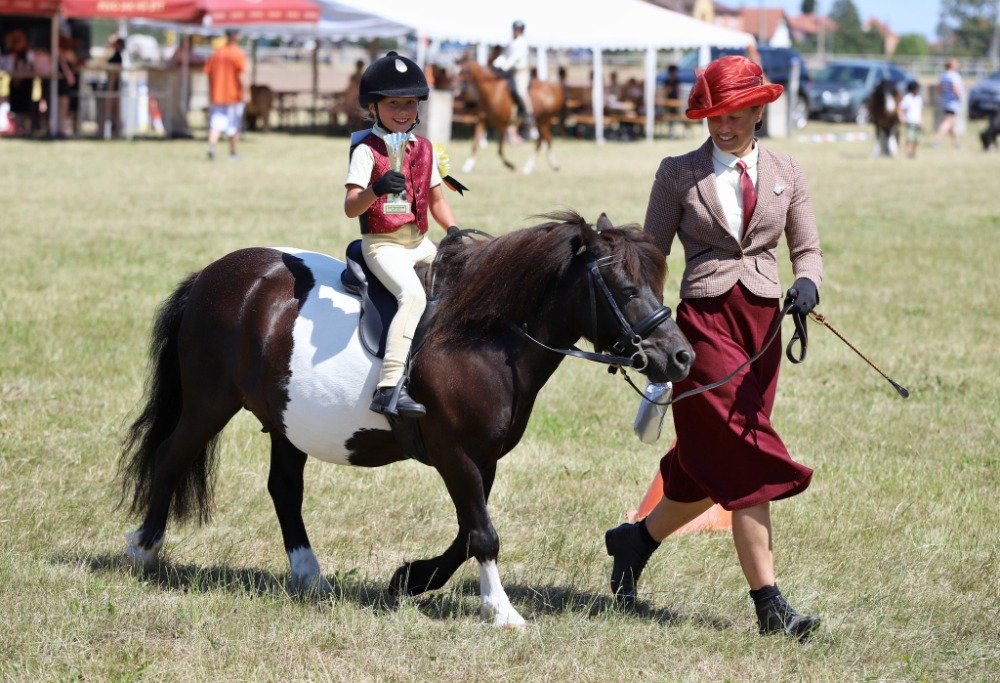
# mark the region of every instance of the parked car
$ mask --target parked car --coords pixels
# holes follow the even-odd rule
[[[794,49],[760,46],[758,50],[761,58],[761,67],[769,81],[788,87],[793,61],[797,61],[800,66],[799,97],[793,117],[796,127],[801,128],[806,125],[809,111],[809,97],[808,86],[810,76],[800,53]],[[698,65],[699,52],[695,51],[686,55],[678,64],[678,77],[681,84],[693,85],[695,78],[695,69]],[[745,50],[737,48],[712,48],[710,58],[714,60],[722,56],[736,54],[745,55]],[[662,72],[657,79],[661,86],[666,80],[666,72]]]
[[[969,117],[973,119],[990,118],[1000,110],[1000,70],[978,81],[969,91]]]
[[[867,100],[877,84],[886,79],[893,81],[901,92],[905,92],[908,82],[917,79],[896,65],[878,60],[840,60],[830,62],[822,69],[815,73],[810,85],[809,110],[810,117],[838,121],[850,121],[858,123],[867,123],[869,119]]]

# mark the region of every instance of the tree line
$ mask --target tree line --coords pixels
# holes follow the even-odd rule
[[[985,57],[990,51],[992,41],[1000,39],[1000,31],[997,27],[999,0],[941,0],[939,20],[936,31],[941,53],[952,55],[975,57]],[[878,54],[884,51],[883,36],[876,30],[865,30],[858,10],[853,0],[835,0],[827,16],[838,25],[834,33],[824,36],[824,50],[831,53],[850,54]],[[905,56],[918,56],[931,54],[935,51],[924,35],[912,33],[900,35],[895,54]],[[810,36],[796,47],[803,51],[814,52],[818,49],[816,36]],[[802,14],[815,14],[817,7],[817,0],[803,0],[801,6]]]

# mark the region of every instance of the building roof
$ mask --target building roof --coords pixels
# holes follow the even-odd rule
[[[884,22],[876,17],[870,17],[863,25],[864,30],[876,30],[884,38],[896,37],[897,34]]]
[[[740,14],[743,30],[756,36],[761,41],[766,42],[770,40],[781,23],[788,25],[788,19],[784,11],[779,8],[741,8]]]
[[[820,27],[827,34],[835,32],[838,26],[836,22],[826,16],[813,14],[802,14],[788,19],[790,29],[801,34],[816,35],[820,33]]]

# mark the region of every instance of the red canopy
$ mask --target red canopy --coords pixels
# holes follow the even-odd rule
[[[320,18],[320,8],[309,0],[198,0],[200,6],[205,13],[207,19],[214,25],[258,25],[278,23],[317,23]]]
[[[142,18],[166,21],[189,22],[199,21],[203,13],[197,0],[60,0],[64,16],[84,18]]]
[[[214,25],[261,25],[275,23],[318,23],[321,14],[318,5],[310,0],[0,0],[0,15],[11,14],[38,16],[53,16],[59,14],[73,18],[103,18],[116,19],[141,18],[184,23],[201,23],[204,16]]]
[[[13,14],[35,16],[51,16],[59,12],[59,0],[0,0],[0,15],[8,15]]]
[[[78,18],[106,18],[110,19],[141,18],[181,22],[199,22],[204,13],[198,0],[0,0],[0,14],[14,14],[38,16],[53,16],[60,13],[67,17]]]

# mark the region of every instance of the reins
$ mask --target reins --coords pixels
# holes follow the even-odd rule
[[[757,353],[742,363],[730,373],[721,379],[706,385],[695,388],[673,397],[663,402],[656,401],[648,398],[644,394],[628,376],[623,367],[613,367],[608,370],[613,374],[621,370],[622,377],[632,389],[641,396],[643,400],[656,405],[665,406],[671,405],[683,399],[712,390],[730,381],[744,369],[756,361],[763,355],[780,333],[781,325],[784,317],[790,313],[795,301],[790,299],[784,306],[769,332],[765,342]],[[792,363],[800,363],[805,359],[807,348],[807,340],[806,323],[804,317],[798,313],[791,313],[794,321],[796,330],[786,347],[786,355]],[[797,341],[800,345],[798,354],[793,354],[793,348]]]

